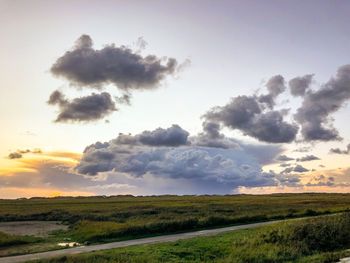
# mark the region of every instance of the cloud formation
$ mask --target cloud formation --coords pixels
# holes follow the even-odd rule
[[[260,95],[257,100],[261,103],[265,103],[271,110],[275,105],[275,99],[282,93],[286,90],[284,77],[280,75],[277,75],[270,78],[265,85],[268,91],[268,94],[264,95]]]
[[[309,186],[325,186],[332,187],[336,185],[335,180],[336,179],[332,176],[330,176],[326,177],[325,175],[319,175],[312,177],[309,181],[309,182],[304,185]]]
[[[18,150],[15,152],[11,152],[8,156],[9,159],[19,159],[23,157],[23,155],[30,153],[37,154],[41,154],[43,150],[36,148],[31,150],[29,149],[22,150]]]
[[[56,122],[86,122],[98,120],[108,115],[117,110],[114,102],[111,97],[109,93],[105,92],[98,94],[93,93],[88,96],[76,98],[70,101],[63,95],[60,91],[56,90],[51,95],[48,101],[48,105],[57,105],[59,108],[59,113],[55,121]]]
[[[284,169],[281,173],[283,174],[296,173],[302,173],[310,171],[306,168],[300,165],[297,165],[293,167],[288,167]]]
[[[177,60],[173,58],[159,58],[154,55],[143,56],[136,52],[125,46],[116,47],[114,44],[108,45],[99,50],[93,48],[93,41],[89,35],[82,35],[76,42],[72,50],[66,52],[62,57],[58,58],[50,70],[54,75],[65,78],[70,81],[73,85],[82,86],[87,86],[95,88],[99,88],[103,85],[109,84],[113,84],[120,89],[127,91],[135,89],[148,89],[157,87],[165,77],[174,73],[177,67]]]
[[[140,53],[145,47],[147,43],[140,37],[136,43],[139,49],[134,51],[126,46],[117,47],[113,44],[107,45],[100,49],[94,49],[92,38],[88,35],[82,35],[76,42],[73,48],[58,58],[51,68],[51,73],[56,76],[65,78],[73,86],[101,89],[108,84],[114,85],[122,94],[115,97],[117,103],[122,104],[130,105],[133,90],[145,90],[154,89],[160,86],[167,76],[180,72],[185,66],[189,64],[189,59],[179,66],[176,59],[149,55],[144,56]],[[49,101],[49,105],[58,105],[61,110],[55,122],[79,122],[96,121],[116,110],[114,101],[111,99],[111,95],[105,92],[84,97],[76,98],[69,102],[60,92],[56,91],[51,94]]]
[[[292,165],[289,163],[282,163],[278,166],[283,167],[288,167]]]
[[[285,155],[281,155],[277,157],[276,160],[279,161],[285,162],[286,161],[291,161],[295,159],[290,157],[289,157]]]
[[[289,81],[289,85],[290,91],[293,96],[304,96],[306,91],[309,89],[314,75],[313,74],[309,74],[301,77],[297,77],[292,79]]]
[[[320,160],[321,159],[316,156],[312,155],[307,155],[300,158],[297,158],[296,161],[301,162],[312,161],[316,160]]]
[[[143,195],[166,194],[211,194],[239,192],[240,187],[232,189],[232,183],[213,181],[208,181],[194,178],[188,179],[163,176],[155,176],[148,174],[141,177],[131,176],[114,172],[107,172],[106,176],[82,176],[71,171],[78,157],[76,153],[54,153],[53,157],[59,157],[52,159],[50,155],[41,155],[34,159],[29,159],[23,158],[18,162],[24,165],[18,170],[10,173],[0,171],[0,198],[12,198],[37,196],[80,195],[111,195],[124,194]],[[325,171],[321,174],[312,174],[305,176],[297,172],[278,174],[271,171],[265,173],[265,180],[255,181],[255,179],[249,182],[257,187],[242,187],[252,194],[263,193],[279,192],[289,190],[295,192],[306,191],[349,192],[349,183],[350,168]],[[175,148],[187,147],[189,146],[181,146]],[[269,177],[274,180],[266,180]],[[276,157],[279,153],[273,155]],[[249,168],[244,166],[243,169]],[[249,185],[248,181],[245,185]]]
[[[275,143],[289,143],[296,140],[298,132],[300,129],[302,138],[305,142],[316,141],[322,141],[341,140],[338,131],[333,125],[333,119],[331,115],[340,109],[350,98],[350,65],[344,65],[338,69],[336,76],[332,78],[326,83],[316,90],[312,90],[311,87],[314,75],[309,74],[291,79],[288,83],[292,95],[302,97],[302,104],[293,115],[295,122],[285,122],[284,117],[288,115],[290,109],[276,109],[276,104],[278,96],[286,90],[285,81],[281,75],[274,76],[267,81],[266,86],[268,93],[260,95],[245,95],[234,97],[227,105],[214,107],[203,116],[206,122],[215,122],[219,124],[223,127],[239,130],[244,134],[264,142]]]
[[[153,131],[145,131],[141,133],[138,137],[140,142],[145,145],[156,146],[176,146],[183,145],[187,144],[187,139],[189,135],[189,133],[181,128],[179,125],[172,125],[171,127],[166,129],[160,128],[157,129]]]
[[[203,128],[203,132],[202,132],[196,136],[191,137],[191,141],[194,145],[207,147],[220,148],[227,149],[240,147],[237,141],[231,138],[227,138],[227,137],[220,133],[220,126],[218,123],[206,121],[202,123]]]
[[[331,114],[339,110],[350,98],[350,65],[344,65],[339,68],[335,77],[332,78],[319,89],[315,91],[308,91],[305,95],[301,106],[295,115],[295,119],[301,126],[301,130],[304,140],[309,141],[325,141],[340,140],[341,138],[337,130],[333,126],[333,121],[331,117]]]
[[[346,149],[344,150],[342,150],[338,148],[332,148],[330,149],[330,153],[339,154],[350,154],[350,144],[348,144]]]
[[[176,124],[167,129],[159,128],[153,131],[149,131],[134,135],[120,134],[117,138],[105,143],[98,142],[86,148],[83,156],[75,169],[78,173],[93,176],[108,172],[119,174],[127,174],[134,178],[143,178],[149,176],[160,179],[187,180],[192,184],[196,182],[207,189],[211,185],[224,185],[231,189],[241,186],[256,186],[275,185],[279,184],[281,179],[272,172],[262,172],[262,164],[271,163],[282,150],[279,146],[259,145],[246,145],[214,132],[216,128],[209,124],[204,126],[206,130],[197,136],[188,137],[189,133]],[[212,141],[207,141],[210,145],[204,146],[202,136],[223,142],[211,145]],[[261,157],[261,152],[266,152],[265,156]]]
[[[233,129],[237,129],[243,132],[243,134],[253,137],[261,141],[273,143],[286,143],[294,140],[298,131],[298,127],[294,124],[287,123],[282,119],[286,111],[264,110],[264,108],[255,96],[239,96],[231,99],[233,100],[224,106],[219,106],[212,109],[205,114],[204,118],[208,121],[221,123],[224,126]],[[278,94],[277,87],[274,94]]]

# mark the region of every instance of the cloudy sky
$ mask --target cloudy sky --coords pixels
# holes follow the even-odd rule
[[[164,194],[212,194],[322,191],[327,192],[348,192],[350,188],[350,105],[350,27],[350,3],[346,1],[280,1],[276,0],[220,1],[155,1],[30,1],[0,0],[0,114],[1,126],[0,149],[0,198],[11,198],[35,196],[132,194],[137,195]]]

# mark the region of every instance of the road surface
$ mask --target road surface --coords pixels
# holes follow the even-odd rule
[[[350,257],[348,257],[340,259],[341,260],[337,263],[350,263]]]
[[[150,244],[168,242],[176,241],[195,237],[206,236],[214,235],[226,232],[259,227],[279,222],[282,220],[277,220],[275,221],[263,222],[250,224],[240,225],[221,228],[206,230],[175,234],[167,235],[145,238],[123,241],[94,245],[77,247],[58,250],[44,252],[38,253],[15,256],[5,257],[0,257],[0,263],[11,263],[24,262],[34,260],[43,259],[62,256],[67,255],[71,255],[102,250],[117,248],[119,248],[136,245]]]

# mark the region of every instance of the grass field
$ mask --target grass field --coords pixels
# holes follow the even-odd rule
[[[38,198],[15,200],[0,200],[0,222],[36,220],[53,221],[61,221],[70,226],[67,230],[57,231],[41,241],[41,248],[37,243],[22,245],[20,250],[15,244],[0,241],[0,256],[22,253],[29,251],[40,251],[57,248],[56,243],[62,241],[74,241],[87,244],[92,243],[101,243],[111,241],[194,230],[278,219],[312,216],[348,211],[350,210],[350,194],[276,194],[270,195],[187,196],[161,196],[141,197],[125,196],[103,197]]]
[[[211,237],[202,237],[170,243],[138,246],[103,251],[39,261],[35,262],[46,263],[57,263],[61,262],[76,263],[103,263],[108,262],[131,263],[174,262],[229,262],[240,263],[255,262],[260,263],[283,262],[336,262],[340,257],[348,256],[350,252],[345,250],[350,247],[350,214],[335,215],[311,219],[296,220],[272,225],[255,229],[244,230]]]
[[[41,240],[42,239],[33,237],[27,236],[21,236],[9,235],[5,233],[1,232],[0,233],[0,248],[5,247],[19,245],[34,243],[41,241]]]

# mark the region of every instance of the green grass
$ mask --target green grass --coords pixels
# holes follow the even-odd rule
[[[10,246],[27,244],[34,243],[41,241],[41,238],[39,238],[28,236],[21,236],[9,235],[5,233],[1,232],[0,233],[0,248],[8,247]]]
[[[103,263],[107,262],[134,263],[145,262],[143,263],[162,262],[215,262],[219,263],[230,262],[241,263],[300,262],[335,262],[341,257],[348,256],[350,253],[344,250],[350,247],[350,214],[343,214],[306,220],[294,220],[289,222],[276,224],[255,229],[244,230],[211,237],[203,237],[169,243],[150,245],[136,246],[78,255],[62,257],[48,260],[36,261],[42,263],[56,263],[61,262],[76,263],[80,262],[89,263]]]
[[[112,221],[116,220],[121,222],[130,220],[131,218],[170,219],[185,217],[189,215],[196,217],[201,217],[211,215],[230,216],[234,216],[238,218],[242,216],[253,217],[259,215],[268,215],[272,216],[281,215],[296,215],[305,213],[308,208],[317,211],[337,211],[346,209],[350,207],[350,194],[277,194],[275,195],[245,195],[211,196],[159,196],[143,197],[121,196],[110,197],[46,198],[36,198],[21,200],[0,200],[0,221],[28,220],[32,219],[55,220],[65,220],[70,222],[74,222],[84,219],[102,221]]]
[[[92,243],[153,235],[165,234],[207,228],[279,219],[318,215],[346,211],[350,209],[350,194],[276,194],[274,195],[238,195],[216,196],[157,196],[143,197],[123,196],[101,197],[84,197],[38,198],[15,200],[0,200],[0,221],[37,220],[59,220],[70,224],[70,230],[59,236],[69,238],[75,241]]]

